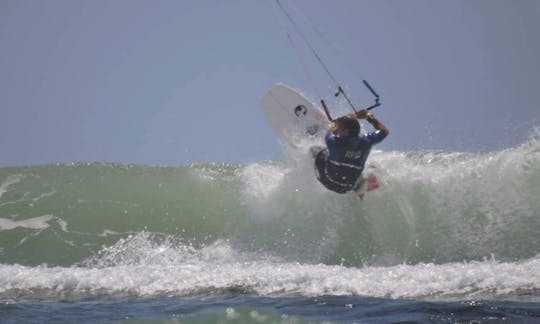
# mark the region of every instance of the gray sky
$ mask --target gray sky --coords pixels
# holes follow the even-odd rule
[[[334,86],[298,38],[295,43],[313,78],[307,78],[299,63],[299,57],[287,40],[286,32],[295,33],[272,0],[188,1],[152,0],[0,0],[0,166],[6,166],[63,162],[115,162],[165,165],[179,165],[200,161],[245,163],[282,158],[282,151],[259,106],[259,99],[273,83],[282,82],[301,89],[315,101],[320,94],[345,113],[343,102],[332,103]],[[440,149],[450,151],[491,151],[514,146],[525,142],[533,128],[540,125],[540,0],[339,0],[282,0],[339,81],[358,105],[370,105],[371,101],[360,81],[367,78],[381,95],[383,105],[374,111],[391,130],[391,135],[379,147],[386,150]]]

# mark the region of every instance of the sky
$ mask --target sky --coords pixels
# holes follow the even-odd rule
[[[314,102],[323,96],[337,114],[349,112],[343,101],[332,97],[336,87],[273,0],[46,0],[0,0],[0,167],[75,162],[108,162],[175,166],[205,161],[243,164],[284,158],[283,150],[260,109],[259,99],[275,83],[284,83],[300,90]],[[281,0],[299,28],[358,107],[369,106],[373,101],[360,81],[367,79],[381,95],[382,106],[373,111],[388,127],[392,133],[378,148],[389,151],[433,150],[483,152],[505,149],[525,143],[540,123],[540,0]]]

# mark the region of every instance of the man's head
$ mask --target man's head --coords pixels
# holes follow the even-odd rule
[[[355,137],[359,135],[360,131],[360,125],[357,119],[352,117],[347,116],[343,116],[334,121],[338,124],[338,127],[342,129],[340,130],[346,131],[345,136],[350,137]]]

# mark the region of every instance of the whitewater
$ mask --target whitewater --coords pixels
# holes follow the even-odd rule
[[[358,313],[351,317],[325,318],[293,307],[318,300],[326,307],[336,302],[348,311],[359,310],[358,305],[384,305],[383,309],[370,309],[371,313],[388,312],[388,307],[398,307],[395,320],[405,316],[400,307],[435,305],[437,309],[470,306],[487,311],[496,307],[507,318],[515,318],[517,308],[525,319],[537,318],[540,286],[540,143],[537,134],[521,145],[496,152],[470,153],[435,151],[373,151],[368,170],[377,174],[382,186],[360,202],[352,195],[341,195],[326,191],[316,180],[307,154],[280,161],[259,162],[243,165],[204,163],[174,167],[97,163],[62,164],[1,168],[0,174],[0,311],[7,321],[18,322],[21,313],[35,315],[37,322],[44,317],[27,309],[43,308],[43,314],[55,309],[65,309],[67,302],[82,308],[90,301],[111,312],[102,321],[130,319],[131,305],[157,304],[169,309],[171,298],[202,322],[223,320],[254,321],[254,312],[266,318],[262,322],[290,322],[282,307],[298,321],[347,321],[370,318]],[[84,317],[60,317],[59,321],[89,321],[99,318],[95,310]],[[183,312],[149,314],[149,318],[170,319]],[[200,314],[201,302],[215,312]],[[127,308],[124,314],[114,317],[115,310]],[[447,315],[448,319],[471,319]]]

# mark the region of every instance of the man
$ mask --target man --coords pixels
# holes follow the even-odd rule
[[[389,129],[366,110],[361,110],[342,117],[334,121],[329,130],[325,138],[327,149],[322,150],[316,155],[315,166],[318,180],[328,189],[338,193],[345,193],[353,190],[359,193],[360,199],[362,199],[366,181],[362,175],[363,169],[371,149],[373,145],[382,141],[389,133]],[[365,119],[375,128],[375,131],[364,135],[360,135],[360,125],[357,119]],[[367,190],[375,189],[378,185],[376,178],[374,176],[368,177],[367,182]]]

